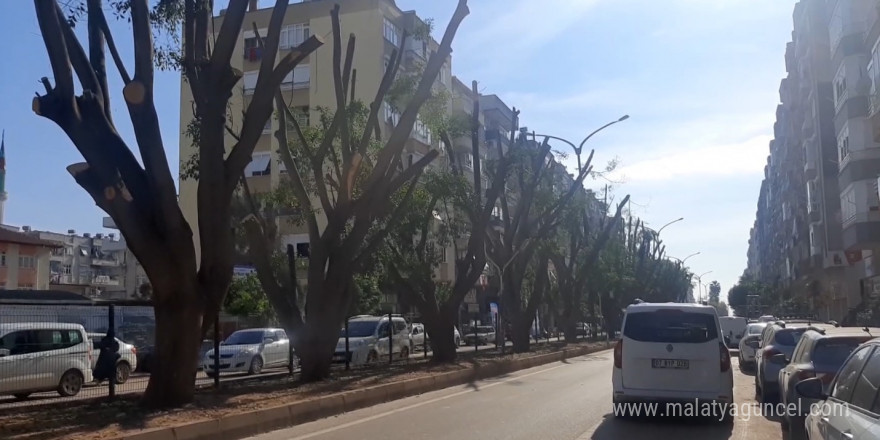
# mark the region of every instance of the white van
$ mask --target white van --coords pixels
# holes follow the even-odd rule
[[[394,356],[404,359],[409,357],[412,344],[409,326],[401,315],[392,315],[391,323],[387,315],[378,316],[364,315],[359,315],[348,319],[348,352],[346,352],[345,337],[345,327],[341,329],[338,341],[332,361],[336,363],[346,363],[346,356],[349,362],[354,365],[369,364]],[[392,339],[389,344],[389,335]]]
[[[56,391],[62,396],[73,396],[79,393],[84,383],[92,382],[92,351],[91,343],[82,325],[77,324],[41,322],[42,323],[22,323],[0,324],[0,395],[12,395],[22,400],[35,392]]]
[[[741,339],[745,334],[748,324],[748,319],[744,317],[728,316],[719,317],[719,319],[722,331],[722,336],[730,348],[737,348]]]
[[[733,376],[729,351],[723,341],[718,316],[715,307],[686,303],[641,303],[628,306],[624,315],[621,336],[614,349],[614,365],[612,377],[614,404],[629,402],[688,402],[701,401],[731,404],[733,400]]]

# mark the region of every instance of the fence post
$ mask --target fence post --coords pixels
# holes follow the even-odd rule
[[[348,371],[350,370],[351,355],[349,343],[349,323],[350,317],[347,316],[345,320],[345,357],[345,370]]]
[[[426,331],[426,327],[423,326],[422,330],[423,338],[423,351],[424,359],[427,359],[428,355],[427,345],[428,335]]]
[[[109,339],[115,342],[115,306],[111,304],[108,307],[108,330],[107,335]],[[116,396],[116,369],[117,367],[114,362],[113,374],[110,375],[109,382],[109,399],[114,400]],[[110,357],[115,359],[115,356]]]
[[[214,375],[213,380],[215,389],[220,389],[220,379],[219,375],[220,371],[220,328],[219,330],[220,317],[219,310],[215,316],[214,327],[214,338],[213,342],[214,346]]]
[[[474,339],[474,343],[475,353],[476,351],[477,353],[479,344],[477,326],[477,321],[476,316],[474,320],[473,331]]]
[[[389,365],[393,364],[393,338],[394,334],[393,317],[393,313],[389,312],[388,316],[389,320],[388,330],[389,340]]]

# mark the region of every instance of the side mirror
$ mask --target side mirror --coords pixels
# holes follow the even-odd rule
[[[263,340],[263,344],[270,344],[276,341],[272,338],[264,338]]]
[[[823,385],[820,379],[816,378],[809,378],[798,382],[795,386],[795,390],[797,394],[808,399],[824,400],[828,397],[824,392]]]
[[[11,353],[9,349],[0,349],[0,357],[2,357],[9,356]]]
[[[789,361],[786,357],[785,354],[780,353],[771,357],[771,362],[781,365],[785,365],[789,363]]]

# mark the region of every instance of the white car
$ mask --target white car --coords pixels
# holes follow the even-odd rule
[[[880,438],[880,399],[877,395],[880,381],[880,338],[876,338],[861,345],[852,352],[840,368],[830,385],[826,394],[821,378],[811,378],[798,382],[795,388],[798,395],[818,401],[811,409],[804,422],[807,436],[811,440],[835,440],[839,439],[872,440]]]
[[[756,361],[755,357],[760,345],[762,331],[768,324],[765,322],[754,322],[748,324],[745,334],[739,342],[739,366],[741,370],[754,369],[756,365]]]
[[[129,378],[132,372],[136,370],[137,366],[137,351],[134,345],[126,343],[116,338],[116,341],[119,346],[119,350],[120,358],[117,362],[116,367],[116,384],[124,384]],[[91,341],[92,347],[92,361],[91,366],[93,371],[96,366],[100,352],[98,345],[105,336],[103,333],[88,333],[88,336]]]
[[[426,344],[428,346],[430,351],[430,339],[427,334],[423,323],[412,323],[410,326],[410,333],[412,344],[411,352],[414,351],[422,350]],[[453,326],[453,337],[455,346],[457,347],[461,345],[461,336],[458,329]]]
[[[347,357],[351,365],[359,365],[377,362],[380,358],[388,359],[389,355],[396,356],[403,359],[409,356],[412,344],[409,328],[404,318],[399,315],[392,315],[391,323],[387,315],[380,316],[360,315],[348,319],[348,353],[346,353],[346,337],[345,328],[341,329],[340,334],[333,358],[334,363],[345,363]],[[389,345],[389,332],[392,337]]]
[[[612,375],[613,399],[616,409],[620,403],[661,402],[692,404],[696,401],[705,402],[716,408],[726,408],[732,411],[733,395],[733,376],[729,351],[724,343],[717,313],[715,307],[686,303],[639,303],[627,307],[624,314],[621,337],[614,349],[614,366]],[[729,411],[717,416],[728,420]],[[615,409],[615,415],[627,416],[626,411],[619,412]]]
[[[80,324],[40,322],[42,323],[18,323],[0,324],[0,395],[10,394],[19,399],[26,399],[31,393],[55,390],[62,396],[67,397],[77,395],[84,384],[92,381],[92,355],[91,346],[84,327]]]
[[[290,342],[285,330],[278,328],[255,328],[235,331],[220,344],[219,372],[232,372],[254,374],[259,374],[266,367],[276,367],[287,366],[290,361]],[[210,349],[206,352],[203,362],[203,368],[207,376],[212,377],[216,375],[214,355],[214,350]]]

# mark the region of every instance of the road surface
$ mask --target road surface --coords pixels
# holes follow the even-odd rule
[[[541,440],[690,439],[710,440],[729,439],[766,440],[788,438],[777,423],[761,416],[741,414],[731,425],[704,419],[648,419],[620,420],[611,415],[611,385],[612,351],[603,352],[521,371],[505,376],[404,399],[254,437],[249,440],[346,440],[356,438],[380,438],[386,440],[415,440],[420,439],[443,440],[477,439],[484,440]],[[738,371],[734,357],[735,379],[735,398],[740,408],[745,405],[755,411],[753,378]]]

